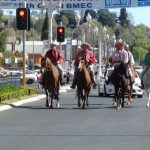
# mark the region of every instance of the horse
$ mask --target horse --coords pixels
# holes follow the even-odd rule
[[[53,65],[50,59],[46,57],[42,57],[41,60],[41,67],[43,71],[43,86],[45,90],[46,96],[46,107],[53,108],[53,100],[56,99],[57,101],[56,107],[58,108],[60,107],[59,102],[59,93],[60,85],[59,76],[59,72],[57,68]]]
[[[149,81],[150,77],[150,67],[148,67],[146,72],[144,73],[143,78],[144,90],[145,90],[147,95],[148,101],[146,105],[148,107],[150,107],[150,79]]]
[[[87,107],[89,105],[88,100],[89,95],[92,84],[92,81],[88,70],[84,61],[85,60],[80,60],[79,63],[77,72],[76,76],[77,74],[77,91],[78,103],[78,107],[81,107],[81,99],[83,103],[82,106],[83,110],[85,107],[85,103]]]
[[[111,81],[114,86],[115,89],[114,100],[117,104],[117,108],[118,110],[122,108],[120,107],[124,107],[125,98],[125,94],[128,93],[128,100],[131,101],[132,94],[132,90],[129,79],[126,78],[127,74],[126,72],[127,72],[126,70],[127,68],[125,63],[120,63],[119,65],[115,66],[114,70],[110,77],[108,79],[107,84]]]

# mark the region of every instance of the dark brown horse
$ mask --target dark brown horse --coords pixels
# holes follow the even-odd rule
[[[117,104],[117,109],[121,109],[119,108],[124,107],[125,94],[128,93],[128,101],[130,101],[132,96],[132,85],[131,87],[129,79],[126,78],[127,74],[127,68],[126,64],[122,63],[117,66],[115,68],[110,78],[108,79],[107,84],[110,82],[112,82],[114,86],[115,90],[114,100]]]
[[[56,107],[59,107],[59,93],[60,85],[59,76],[59,72],[57,68],[53,65],[50,59],[46,57],[42,57],[41,62],[41,67],[43,71],[43,86],[45,90],[46,94],[46,107],[53,108],[53,103],[54,97],[57,101]]]
[[[91,78],[89,74],[88,70],[85,64],[84,60],[80,60],[77,73],[77,91],[78,103],[78,107],[82,106],[81,105],[81,99],[83,104],[82,107],[83,108],[85,108],[85,103],[88,107],[88,99],[90,91],[92,84]]]

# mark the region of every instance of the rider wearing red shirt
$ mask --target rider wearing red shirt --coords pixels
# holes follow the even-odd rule
[[[57,68],[59,72],[60,76],[59,74],[60,83],[62,86],[62,69],[60,65],[61,62],[63,61],[62,56],[60,52],[57,48],[57,43],[53,42],[50,44],[50,49],[46,52],[45,57],[48,57],[51,61]],[[42,83],[42,79],[43,80],[41,76],[41,80],[40,83]]]
[[[76,55],[74,66],[75,64],[75,71],[72,86],[71,84],[70,88],[75,89],[76,84],[77,80],[76,74],[78,65],[79,65],[79,61],[82,60],[84,60],[87,65],[88,68],[89,66],[90,70],[90,75],[91,79],[94,84],[94,88],[96,85],[94,78],[93,66],[91,65],[95,62],[96,58],[95,60],[95,54],[94,56],[93,52],[90,51],[91,46],[87,43],[83,43],[81,46],[82,50],[78,52],[77,57]]]

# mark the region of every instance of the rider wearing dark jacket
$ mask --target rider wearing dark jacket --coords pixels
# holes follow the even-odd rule
[[[148,48],[148,52],[149,53],[145,54],[144,63],[144,68],[141,74],[141,88],[144,89],[143,78],[144,75],[147,71],[150,66],[150,47]]]

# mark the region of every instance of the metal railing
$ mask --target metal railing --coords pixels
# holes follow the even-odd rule
[[[8,85],[13,85],[19,87],[21,86],[21,80],[20,76],[12,76],[8,75],[10,76],[0,76],[0,88],[1,88]]]

